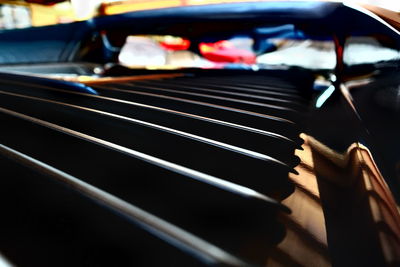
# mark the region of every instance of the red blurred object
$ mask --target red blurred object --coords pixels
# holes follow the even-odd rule
[[[199,46],[200,51],[204,58],[214,62],[236,63],[255,64],[256,62],[256,56],[253,52],[243,49],[239,49],[234,46],[230,41],[222,40],[214,43],[200,43]]]
[[[167,39],[161,42],[160,43],[160,44],[164,49],[169,50],[175,51],[180,50],[187,50],[190,46],[190,42],[188,39],[180,38],[176,38],[172,39]]]

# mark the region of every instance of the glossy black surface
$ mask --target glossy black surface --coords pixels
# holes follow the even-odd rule
[[[122,213],[112,212],[110,207],[51,179],[45,174],[32,170],[31,164],[18,164],[3,153],[0,158],[2,172],[0,200],[4,219],[0,220],[0,251],[18,266],[153,266],[242,265],[246,262],[261,265],[274,258],[283,266],[314,266],[317,261],[305,264],[302,257],[322,256],[324,266],[397,266],[400,261],[400,218],[398,214],[400,158],[399,93],[398,60],[352,65],[343,58],[349,36],[375,38],[379,46],[398,51],[399,35],[396,31],[375,18],[341,3],[321,2],[267,2],[180,8],[139,12],[99,18],[90,21],[42,28],[1,32],[2,64],[37,63],[42,64],[5,66],[3,70],[26,73],[52,74],[50,62],[63,62],[54,72],[68,74],[79,68],[78,74],[112,76],[108,82],[84,84],[4,73],[0,74],[0,143],[63,171],[114,195],[201,238],[243,261],[227,263],[217,257],[210,262],[193,252],[192,244],[182,244],[166,237],[166,232],[161,226],[155,231]],[[211,34],[224,38],[238,32],[253,33],[257,28],[272,23],[294,23],[309,39],[335,41],[337,65],[335,69],[311,71],[299,68],[253,71],[247,66],[240,70],[204,69],[160,70],[128,69],[113,62],[100,68],[101,64],[115,59],[101,39],[100,32],[110,38],[113,45],[121,46],[129,34],[173,34],[193,38],[195,44]],[[138,80],[123,81],[116,79],[150,74],[172,75],[161,78],[142,77]],[[314,82],[316,77],[324,79],[324,86],[318,87]]]

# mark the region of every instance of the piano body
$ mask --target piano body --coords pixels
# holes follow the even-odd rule
[[[11,266],[376,266],[398,266],[400,262],[400,221],[398,205],[400,198],[399,48],[400,36],[395,23],[361,7],[335,2],[295,1],[267,1],[167,8],[105,16],[81,22],[0,32],[0,199],[2,215],[0,221],[0,253]]]

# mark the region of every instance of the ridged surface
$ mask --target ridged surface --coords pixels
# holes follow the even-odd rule
[[[42,84],[7,78],[4,74],[0,80],[0,120],[3,126],[0,142],[5,150],[0,154],[0,163],[7,179],[2,179],[2,200],[14,203],[14,208],[6,208],[6,219],[2,222],[8,229],[0,250],[18,265],[27,266],[31,263],[49,266],[61,258],[65,260],[56,265],[101,266],[112,264],[158,265],[197,264],[241,265],[247,262],[259,264],[265,262],[269,250],[283,239],[285,227],[275,219],[277,212],[286,212],[287,208],[277,202],[292,193],[293,185],[288,179],[288,173],[293,171],[299,160],[293,152],[303,144],[299,136],[307,107],[307,101],[301,93],[302,88],[273,75],[206,76],[202,74],[186,75],[182,77],[91,85],[99,94],[93,95]],[[156,226],[141,221],[136,213],[128,215],[126,210],[116,210],[113,204],[84,193],[72,185],[56,179],[43,169],[37,170],[37,162],[102,191],[162,221]],[[26,160],[17,160],[4,151],[14,151]],[[169,224],[179,229],[168,232],[163,227]],[[51,256],[40,255],[43,250],[51,251]],[[221,253],[210,253],[216,245]],[[191,235],[187,241],[181,231]],[[37,245],[32,249],[28,242],[33,242]],[[120,217],[108,211],[115,210]],[[22,240],[22,246],[15,240]]]

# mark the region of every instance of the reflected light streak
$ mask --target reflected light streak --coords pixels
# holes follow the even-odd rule
[[[333,93],[335,91],[335,87],[332,85],[331,85],[319,96],[316,102],[316,108],[321,108],[322,106],[326,101]]]
[[[3,256],[2,255],[1,253],[0,255],[0,267],[11,267],[15,266],[13,265]]]

